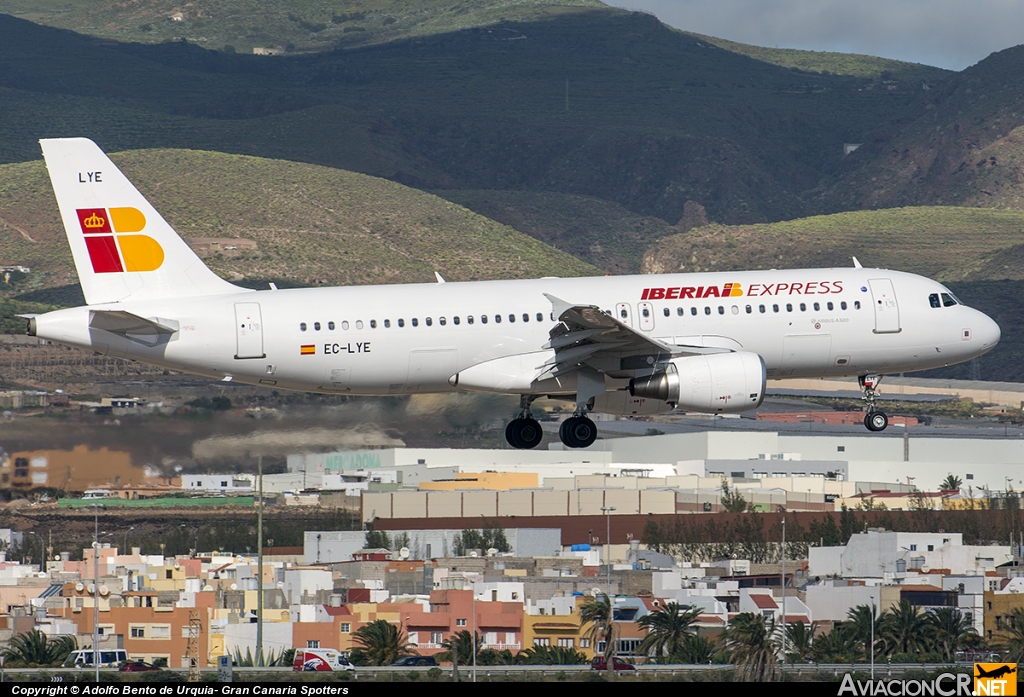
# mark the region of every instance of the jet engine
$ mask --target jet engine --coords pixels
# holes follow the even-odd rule
[[[759,355],[751,352],[735,352],[693,356],[672,359],[664,370],[649,376],[634,378],[629,385],[629,391],[632,396],[671,402],[681,409],[709,413],[730,413],[744,411],[758,407],[762,402],[766,385],[766,373],[764,361]]]

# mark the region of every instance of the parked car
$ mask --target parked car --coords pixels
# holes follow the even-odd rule
[[[158,671],[162,668],[140,660],[124,662],[119,668],[119,672],[141,672]]]
[[[616,671],[634,671],[636,670],[635,666],[617,657],[613,657],[613,669]],[[607,671],[607,664],[603,656],[597,656],[592,660],[591,669],[597,671]]]
[[[432,656],[408,656],[400,659],[391,664],[392,666],[399,667],[413,666],[422,667],[430,667],[438,665],[436,659]]]
[[[295,648],[292,669],[296,671],[344,671],[355,670],[354,665],[344,659],[339,651],[333,649],[305,648]]]

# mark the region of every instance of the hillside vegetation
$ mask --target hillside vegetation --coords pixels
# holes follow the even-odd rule
[[[211,49],[250,52],[254,47],[273,48],[290,52],[322,51],[453,31],[496,23],[511,16],[522,20],[584,7],[604,7],[596,0],[479,0],[456,2],[449,0],[318,0],[227,0],[181,3],[176,0],[149,0],[144,3],[127,3],[116,0],[67,0],[49,5],[39,0],[1,0],[0,11],[45,25],[68,29],[106,39],[147,43],[186,39]]]
[[[213,253],[205,261],[225,278],[285,278],[303,285],[432,282],[435,269],[451,280],[583,275],[600,273],[593,267],[516,231],[435,196],[382,179],[320,166],[219,153],[183,150],[148,150],[113,154],[112,159],[184,238],[235,237],[256,241],[257,251],[240,250],[235,258]],[[20,291],[67,285],[77,278],[43,162],[0,165],[0,260],[32,267],[33,274]]]
[[[643,270],[648,273],[688,272],[722,270],[851,266],[851,256],[857,256],[865,266],[895,269],[949,281],[1024,278],[1024,271],[1003,267],[996,250],[1014,250],[1024,243],[1024,211],[953,207],[916,207],[868,211],[856,211],[767,224],[734,226],[710,225],[664,238],[644,255]]]

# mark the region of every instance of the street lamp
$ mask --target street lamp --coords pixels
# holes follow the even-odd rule
[[[134,530],[136,526],[131,526],[125,531],[124,538],[124,546],[121,553],[126,555],[129,553],[127,543],[128,537],[128,533]]]
[[[93,662],[95,670],[95,679],[98,684],[100,680],[99,622],[99,548],[98,511],[105,508],[104,504],[93,503],[88,506],[94,509],[94,543],[93,547],[94,555],[94,617],[93,640]]]
[[[609,609],[611,605],[611,583],[610,574],[611,570],[610,547],[610,518],[611,512],[615,511],[616,507],[608,507],[602,506],[600,510],[606,514],[606,543],[607,553],[606,557],[607,573],[607,593],[609,600]]]

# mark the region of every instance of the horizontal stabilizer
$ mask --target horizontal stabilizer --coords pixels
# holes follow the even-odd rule
[[[90,328],[108,331],[114,333],[127,335],[146,336],[172,335],[178,331],[178,323],[172,320],[158,319],[147,319],[125,311],[112,311],[90,310]]]

